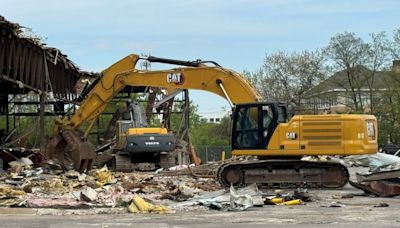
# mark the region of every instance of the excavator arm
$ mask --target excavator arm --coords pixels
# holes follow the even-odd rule
[[[210,67],[200,63],[196,66],[188,63],[198,63],[196,62],[177,62],[177,60],[170,60],[151,57],[148,58],[149,61],[155,61],[167,63],[190,65],[188,67],[184,67],[166,70],[152,71],[143,71],[134,68],[140,58],[136,55],[129,55],[112,65],[108,69],[104,70],[94,86],[84,99],[76,113],[70,119],[64,118],[61,123],[63,129],[76,129],[85,121],[89,121],[93,124],[97,118],[104,110],[112,98],[118,94],[125,86],[144,86],[179,89],[191,89],[202,90],[214,93],[225,98],[233,105],[240,103],[244,103],[260,101],[261,97],[256,91],[242,76],[235,72],[218,66],[214,66]],[[90,127],[86,131],[90,131]]]
[[[90,169],[96,156],[93,145],[85,139],[88,135],[97,119],[103,112],[110,101],[114,97],[126,86],[141,86],[156,87],[174,89],[194,89],[207,91],[223,97],[228,100],[231,106],[241,103],[255,102],[261,100],[260,96],[256,91],[242,76],[235,72],[221,67],[214,62],[190,61],[185,61],[175,60],[153,57],[141,58],[147,61],[178,65],[183,67],[166,70],[152,71],[148,71],[135,69],[137,62],[141,59],[138,55],[131,54],[112,65],[101,73],[99,77],[86,89],[82,93],[80,107],[71,117],[67,116],[60,120],[56,120],[56,134],[49,142],[46,148],[46,152],[49,158],[55,158],[61,164],[66,164],[66,159],[72,161],[74,170],[82,171]],[[85,122],[89,122],[83,136],[77,129]],[[64,151],[69,146],[69,154],[66,158]],[[209,67],[206,63],[215,64]]]

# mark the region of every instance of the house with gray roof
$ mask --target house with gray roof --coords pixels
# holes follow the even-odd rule
[[[350,69],[349,71],[343,70],[335,73],[330,77],[308,91],[302,101],[304,110],[309,113],[317,114],[324,113],[343,113],[358,112],[369,113],[371,110],[370,104],[372,99],[373,103],[384,102],[385,97],[383,94],[393,87],[393,83],[398,82],[400,86],[400,60],[393,60],[392,70],[380,71],[373,71],[363,66],[359,65]],[[357,105],[358,110],[355,109]]]

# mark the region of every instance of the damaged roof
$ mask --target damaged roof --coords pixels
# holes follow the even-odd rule
[[[46,46],[39,37],[35,37],[24,33],[24,27],[16,23],[10,22],[0,15],[0,85],[2,94],[13,94],[26,93],[31,90],[36,91],[52,91],[56,97],[71,99],[76,95],[75,85],[79,78],[84,77],[92,77],[96,74],[82,71],[64,54],[57,48]]]

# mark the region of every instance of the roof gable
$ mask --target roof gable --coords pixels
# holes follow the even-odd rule
[[[388,83],[392,82],[394,80],[400,81],[400,74],[392,71],[378,71],[374,73],[370,70],[364,66],[358,64],[358,66],[351,68],[349,73],[354,76],[349,79],[347,70],[342,70],[335,73],[330,77],[323,81],[319,84],[308,91],[306,94],[307,97],[330,92],[345,91],[350,91],[351,89],[353,87],[357,90],[369,90],[370,87],[368,83],[372,83],[372,88],[379,90],[387,88]],[[352,87],[350,85],[353,85]]]

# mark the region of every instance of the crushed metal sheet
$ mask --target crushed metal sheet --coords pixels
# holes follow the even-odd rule
[[[352,163],[354,165],[358,165],[365,166],[370,168],[368,172],[362,172],[356,173],[357,182],[349,181],[352,186],[362,190],[366,193],[375,195],[383,197],[390,197],[400,195],[400,158],[396,156],[388,154],[379,153],[372,155],[365,155],[351,156],[344,158],[348,163]]]
[[[372,173],[371,172],[363,173],[356,173],[356,177],[358,182],[360,183],[365,182],[382,180],[399,178],[400,176],[400,170],[394,170],[390,171],[384,171]]]
[[[392,180],[386,180],[374,181],[362,183],[353,182],[351,181],[349,182],[352,186],[362,190],[366,193],[371,194],[373,194],[382,197],[390,197],[400,195],[400,183],[399,179],[394,179]]]
[[[35,169],[28,169],[23,171],[22,173],[25,177],[36,176],[37,176],[43,173],[44,172],[42,167],[39,167]]]
[[[357,165],[367,167],[369,167],[371,173],[384,171],[395,170],[399,170],[400,168],[400,157],[395,156],[393,155],[381,153],[376,153],[378,154],[366,155],[358,155],[348,156],[342,159],[346,162],[353,165]]]
[[[391,196],[395,196],[400,195],[400,179],[394,179],[392,180],[387,180],[375,181],[371,181],[369,184],[369,186],[377,192],[379,192],[379,196],[384,196],[386,197]]]
[[[198,204],[206,206],[212,208],[223,210],[244,210],[250,207],[257,206],[263,206],[264,202],[261,196],[261,193],[258,189],[256,184],[253,184],[236,190],[233,188],[230,192],[226,192],[222,190],[217,191],[197,197],[192,198],[192,199],[181,204],[176,204],[172,207],[180,208],[179,207]],[[231,205],[231,200],[233,202]]]
[[[235,210],[242,211],[254,206],[252,195],[246,194],[238,195],[235,189],[231,184],[230,189],[230,208],[229,206],[228,210]]]

